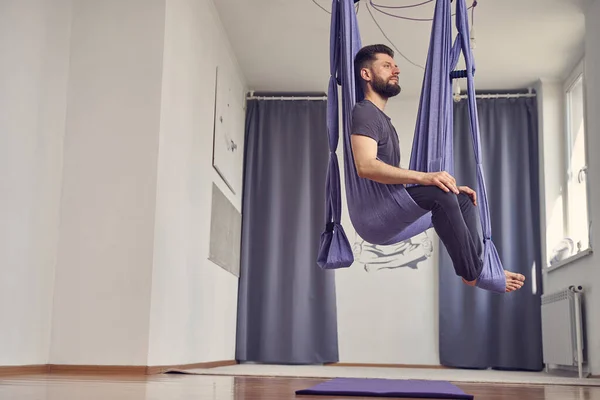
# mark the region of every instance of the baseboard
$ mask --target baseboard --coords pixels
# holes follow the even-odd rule
[[[358,367],[381,368],[399,368],[422,369],[449,369],[451,368],[441,365],[425,365],[419,364],[415,365],[407,364],[382,364],[360,363],[348,363],[340,362],[338,363],[329,363],[324,365],[328,366],[351,367]]]
[[[153,375],[173,371],[180,371],[192,369],[203,369],[234,365],[238,362],[234,360],[217,361],[200,363],[177,365],[149,366],[91,365],[68,365],[58,364],[36,365],[12,366],[0,366],[0,376],[13,375],[25,375],[48,374],[46,373],[57,374],[86,375]]]
[[[48,365],[24,365],[22,366],[0,366],[0,376],[13,375],[22,375],[43,374],[48,373],[49,370]]]
[[[53,374],[58,373],[63,374],[86,375],[146,375],[147,366],[107,365],[74,365],[50,364],[48,372]]]
[[[146,373],[149,375],[160,374],[168,372],[173,372],[185,370],[196,369],[216,368],[217,367],[236,365],[238,361],[234,360],[221,360],[223,361],[218,361],[199,363],[179,365],[157,366],[148,366]]]

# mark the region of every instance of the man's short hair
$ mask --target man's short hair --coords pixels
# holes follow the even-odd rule
[[[365,83],[361,76],[360,72],[362,68],[369,68],[376,59],[376,54],[384,54],[388,55],[393,58],[394,54],[393,50],[389,47],[383,44],[374,44],[362,47],[357,53],[354,59],[354,65],[355,75],[357,80],[362,86]]]

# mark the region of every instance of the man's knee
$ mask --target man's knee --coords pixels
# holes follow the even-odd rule
[[[472,204],[472,202],[471,197],[467,194],[463,192],[462,192],[457,195],[458,201],[461,204],[469,203]]]
[[[446,192],[440,189],[441,190],[436,191],[435,197],[435,201],[438,205],[440,207],[447,210],[455,209],[459,209],[459,205],[458,196],[460,196],[452,192]]]
[[[463,210],[468,210],[471,208],[475,207],[475,206],[472,199],[469,195],[464,193],[460,193],[457,197],[458,203],[462,211]]]

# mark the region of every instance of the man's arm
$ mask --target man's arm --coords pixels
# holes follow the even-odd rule
[[[385,184],[422,184],[425,173],[416,171],[398,168],[383,162],[377,159],[377,142],[370,137],[357,134],[352,134],[351,140],[355,163],[359,177],[370,179]]]
[[[445,171],[441,172],[427,173],[412,170],[404,169],[390,165],[377,159],[377,142],[370,137],[358,134],[351,134],[351,141],[355,164],[359,176],[368,179],[384,184],[407,184],[436,185],[446,192],[452,191],[457,194],[459,193],[455,179]]]

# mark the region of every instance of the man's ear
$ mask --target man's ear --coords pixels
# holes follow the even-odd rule
[[[361,71],[361,75],[362,79],[366,81],[370,81],[372,77],[371,76],[371,71],[367,68],[362,68]]]

